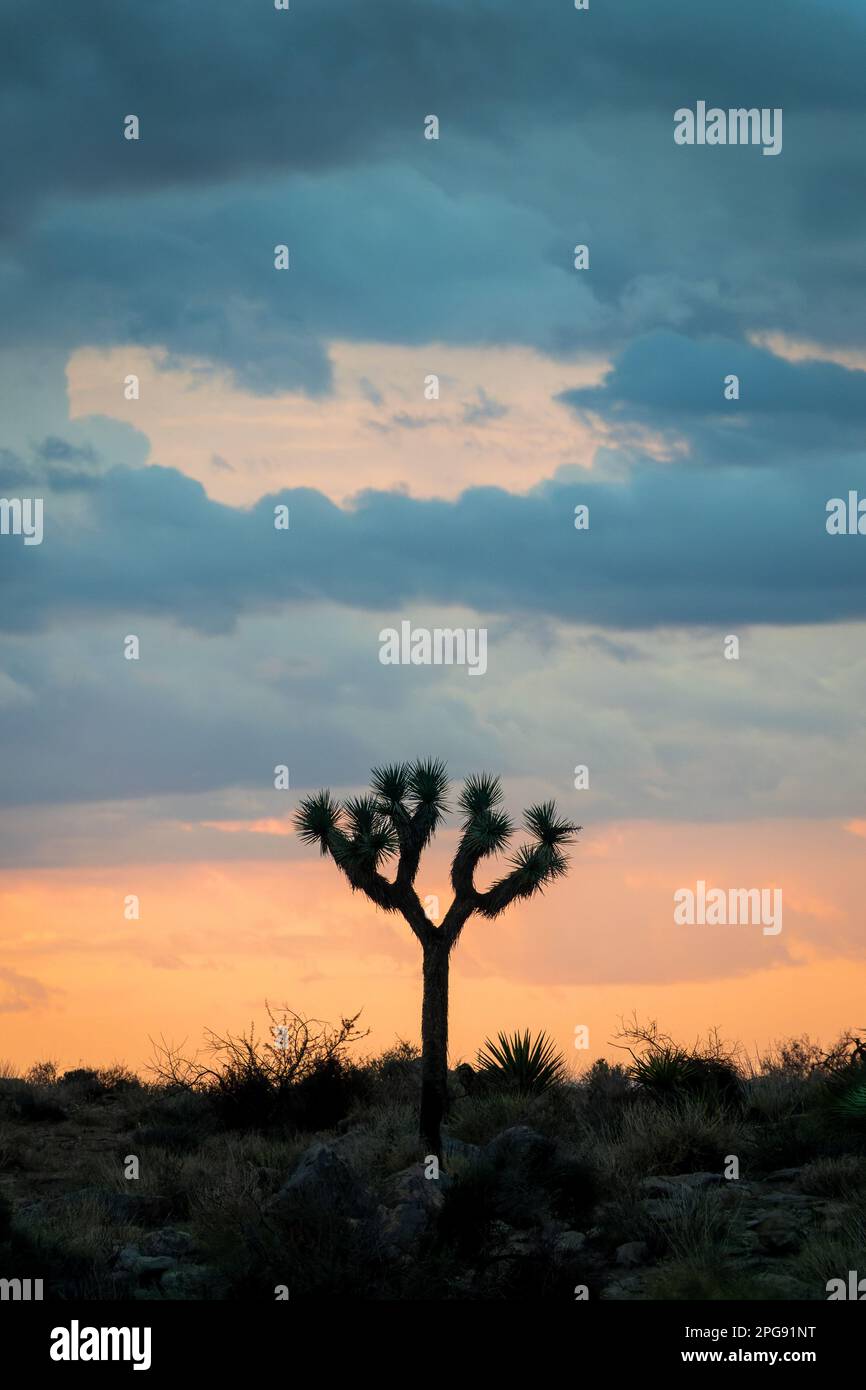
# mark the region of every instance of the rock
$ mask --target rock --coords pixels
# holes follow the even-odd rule
[[[212,1299],[219,1296],[217,1285],[219,1281],[215,1271],[205,1266],[190,1264],[165,1272],[160,1282],[161,1289],[167,1297],[179,1299]]]
[[[648,1177],[641,1180],[637,1186],[651,1198],[671,1196],[677,1192],[678,1187],[674,1180],[664,1177]]]
[[[615,1257],[617,1265],[627,1268],[634,1268],[646,1262],[649,1256],[649,1249],[646,1243],[642,1241],[633,1241],[622,1244],[617,1248]]]
[[[427,1178],[422,1165],[411,1165],[393,1176],[388,1187],[389,1193],[397,1203],[411,1203],[420,1205],[432,1213],[438,1212],[444,1200],[444,1192],[452,1181],[446,1174],[440,1173],[439,1178]]]
[[[508,1257],[518,1259],[527,1256],[536,1249],[536,1242],[530,1233],[516,1231],[505,1241],[505,1249]]]
[[[444,1173],[438,1179],[426,1178],[422,1165],[414,1165],[394,1175],[389,1184],[386,1203],[379,1208],[381,1237],[385,1245],[402,1252],[415,1245],[428,1231],[444,1202],[444,1184],[448,1181]]]
[[[580,1232],[568,1230],[556,1236],[553,1242],[553,1249],[554,1257],[558,1259],[566,1259],[583,1251],[586,1244],[586,1236]]]
[[[641,1205],[646,1214],[655,1220],[661,1222],[673,1219],[677,1213],[678,1209],[675,1203],[670,1200],[662,1198],[647,1198],[642,1200]]]
[[[371,1207],[369,1192],[347,1163],[336,1151],[334,1146],[318,1142],[305,1151],[293,1173],[280,1189],[272,1203],[277,1206],[305,1199],[331,1206],[343,1215],[363,1216]]]
[[[676,1188],[685,1188],[696,1190],[717,1186],[725,1182],[723,1175],[717,1172],[695,1172],[679,1175],[666,1175],[661,1177],[660,1181],[671,1183]]]
[[[150,1256],[164,1256],[179,1257],[187,1255],[192,1251],[195,1245],[194,1238],[188,1233],[184,1231],[166,1227],[146,1234],[140,1242],[141,1249],[144,1254]]]
[[[527,1167],[550,1162],[556,1147],[553,1141],[526,1126],[521,1125],[508,1128],[486,1144],[483,1148],[483,1157],[498,1166],[503,1164]]]
[[[459,1139],[443,1136],[442,1141],[442,1149],[444,1157],[463,1158],[473,1160],[480,1154],[481,1150],[480,1146],[465,1142]]]
[[[643,1292],[644,1286],[643,1276],[636,1274],[622,1276],[608,1284],[602,1291],[601,1297],[606,1300],[625,1300],[637,1298]]]
[[[148,1275],[154,1276],[175,1268],[177,1262],[172,1256],[144,1256],[137,1247],[130,1245],[123,1248],[119,1253],[116,1259],[116,1267],[138,1278]]]
[[[799,1249],[802,1242],[802,1235],[798,1226],[793,1223],[789,1216],[779,1211],[768,1214],[764,1219],[754,1222],[747,1224],[754,1229],[759,1241],[759,1248],[765,1253],[774,1255],[792,1253]]]

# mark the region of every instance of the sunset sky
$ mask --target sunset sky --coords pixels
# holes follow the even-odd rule
[[[292,832],[292,811],[306,791],[358,794],[374,764],[442,756],[455,780],[482,770],[501,774],[512,814],[548,797],[582,827],[567,879],[497,921],[470,920],[453,961],[451,1059],[468,1059],[497,1030],[546,1027],[576,1066],[614,1049],[619,1020],[635,1012],[688,1042],[714,1025],[753,1051],[803,1032],[826,1041],[866,1021],[866,535],[828,536],[827,500],[866,492],[866,315],[862,2],[796,0],[757,16],[749,0],[696,10],[687,0],[621,0],[578,13],[567,0],[294,0],[286,13],[265,0],[91,0],[84,8],[9,0],[0,17],[0,109],[7,153],[0,232],[0,498],[44,498],[43,544],[0,534],[0,1061],[146,1065],[154,1038],[199,1045],[203,1032],[265,1023],[264,1000],[328,1021],[361,1010],[368,1052],[420,1034],[420,950],[404,922],[377,912]],[[784,148],[676,146],[673,111],[697,103],[783,109]],[[412,626],[487,628],[487,670],[380,664],[379,631]],[[723,888],[781,888],[784,927],[674,925],[673,894],[700,881]],[[417,888],[447,903],[454,817],[422,865]],[[289,531],[273,529],[277,504],[290,507]],[[574,269],[575,245],[589,245],[589,269]],[[590,1050],[574,1050],[576,1027],[590,1027]],[[740,400],[723,398],[727,375],[739,376]],[[290,247],[290,269],[273,267],[278,244]],[[128,114],[139,116],[139,140],[123,138]],[[290,790],[274,789],[279,764],[290,767]],[[140,660],[123,658],[128,635],[139,637]],[[423,138],[428,115],[439,116],[439,140]],[[589,530],[573,526],[578,504],[589,506]]]

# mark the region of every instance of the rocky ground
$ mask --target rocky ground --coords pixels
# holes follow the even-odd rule
[[[49,1298],[222,1299],[300,1298],[447,1299],[827,1299],[827,1282],[866,1269],[866,1139],[859,1124],[828,1122],[799,1082],[754,1089],[737,1111],[693,1099],[656,1101],[604,1073],[602,1083],[572,1082],[541,1096],[459,1096],[449,1123],[441,1172],[420,1152],[416,1132],[416,1065],[407,1063],[330,1130],[318,1133],[228,1132],[215,1121],[208,1098],[133,1085],[88,1092],[58,1084],[45,1091],[0,1083],[0,1277],[44,1278]]]

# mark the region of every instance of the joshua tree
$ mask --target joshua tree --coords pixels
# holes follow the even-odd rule
[[[449,957],[468,918],[475,912],[492,920],[504,912],[513,902],[531,897],[568,870],[563,848],[581,828],[559,818],[553,801],[533,806],[524,814],[524,823],[533,840],[513,852],[507,873],[484,892],[475,888],[474,873],[481,860],[505,850],[515,828],[501,806],[503,795],[499,778],[483,774],[466,778],[456,804],[463,817],[462,834],[450,869],[454,900],[438,927],[427,917],[414,887],[422,853],[445,818],[448,780],[445,763],[435,759],[373,769],[370,794],[338,804],[327,789],[302,799],[295,817],[300,838],[328,853],[356,891],[360,891],[386,912],[401,912],[423,950],[421,1133],[431,1152],[441,1157],[440,1125],[447,1107],[447,1050]],[[393,880],[381,873],[385,862],[397,857]]]

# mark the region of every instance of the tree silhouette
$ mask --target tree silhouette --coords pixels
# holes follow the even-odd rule
[[[414,886],[422,854],[447,814],[448,775],[443,761],[430,759],[372,769],[370,794],[338,804],[327,789],[302,799],[295,818],[300,838],[328,853],[353,887],[386,912],[401,912],[423,950],[422,1055],[420,1132],[432,1152],[441,1158],[441,1123],[447,1107],[447,1051],[449,958],[465,924],[473,912],[493,920],[514,902],[531,897],[568,870],[563,848],[581,828],[559,818],[553,801],[532,806],[523,817],[532,840],[512,853],[507,874],[482,893],[474,884],[475,871],[482,860],[505,851],[515,828],[502,807],[503,793],[499,778],[485,774],[467,777],[456,803],[462,815],[462,834],[450,869],[454,898],[439,927],[427,918]],[[382,866],[397,857],[393,880],[383,875]]]

